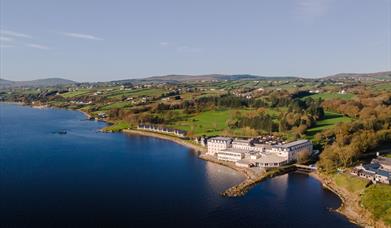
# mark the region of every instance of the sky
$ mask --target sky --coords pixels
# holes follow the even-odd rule
[[[82,82],[87,81],[104,81],[170,74],[250,74],[266,76],[291,76],[316,77],[345,72],[375,72],[391,70],[391,0],[178,0],[0,0],[0,78],[11,80],[27,80],[52,77],[61,77]]]

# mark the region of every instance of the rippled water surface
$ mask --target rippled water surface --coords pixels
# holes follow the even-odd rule
[[[79,112],[54,109],[36,109],[18,105],[0,104],[0,227],[191,227],[302,227],[306,226],[329,227],[353,227],[347,220],[328,209],[338,207],[340,200],[332,193],[322,188],[319,182],[305,175],[293,173],[270,179],[252,188],[246,196],[239,198],[224,198],[219,195],[221,191],[241,181],[243,177],[230,169],[198,159],[192,150],[168,141],[148,137],[130,136],[120,133],[110,134],[100,133],[96,131],[105,125],[101,122],[89,121]],[[68,134],[55,134],[65,130]]]

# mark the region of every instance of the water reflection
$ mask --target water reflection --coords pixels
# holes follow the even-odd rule
[[[242,175],[235,171],[227,167],[212,163],[213,162],[206,162],[205,165],[205,176],[207,180],[208,186],[214,192],[219,193],[232,186],[239,183],[245,179]],[[220,177],[224,176],[225,178],[223,179]]]
[[[286,197],[289,186],[289,177],[287,174],[270,179],[269,185],[272,185],[274,190],[275,197],[277,197],[277,200],[282,201],[284,201]]]
[[[91,121],[79,121],[85,117],[77,112],[61,110],[39,110],[21,106],[2,106],[0,103],[2,114],[0,122],[0,227],[198,227],[308,227],[312,226],[337,227],[349,227],[353,226],[340,216],[329,212],[327,208],[336,208],[340,202],[336,196],[324,190],[313,178],[291,174],[267,180],[255,186],[243,198],[222,198],[219,193],[229,187],[242,181],[244,177],[229,168],[198,159],[189,149],[165,140],[120,134],[110,134],[96,133],[102,123]],[[69,129],[69,134],[60,136],[48,133],[60,129]]]

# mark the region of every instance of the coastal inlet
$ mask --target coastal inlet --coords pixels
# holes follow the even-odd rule
[[[144,136],[130,136],[122,133],[104,134],[96,131],[106,123],[94,121],[81,121],[86,118],[79,112],[56,109],[36,109],[18,105],[0,104],[1,115],[0,152],[0,227],[149,227],[153,226],[170,227],[295,227],[311,226],[324,227],[355,227],[342,216],[329,210],[338,207],[341,203],[338,197],[331,192],[322,188],[320,182],[307,175],[291,173],[268,179],[252,187],[244,197],[230,198],[220,196],[221,192],[243,181],[243,176],[230,168],[199,159],[193,150],[170,141]],[[51,134],[60,129],[67,129],[66,135]]]

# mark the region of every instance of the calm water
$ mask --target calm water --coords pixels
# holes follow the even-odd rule
[[[309,176],[293,173],[268,180],[254,187],[244,198],[224,198],[219,196],[219,192],[241,181],[242,177],[232,170],[198,159],[192,151],[169,141],[146,137],[99,133],[97,131],[104,123],[84,120],[84,116],[78,112],[54,109],[46,109],[40,110],[16,105],[0,104],[0,227],[7,227],[197,227],[301,227],[305,226],[332,227],[353,227],[341,216],[328,210],[337,207],[340,203],[339,199],[329,191],[323,190],[320,184]],[[67,130],[69,134],[61,135],[52,132]]]

